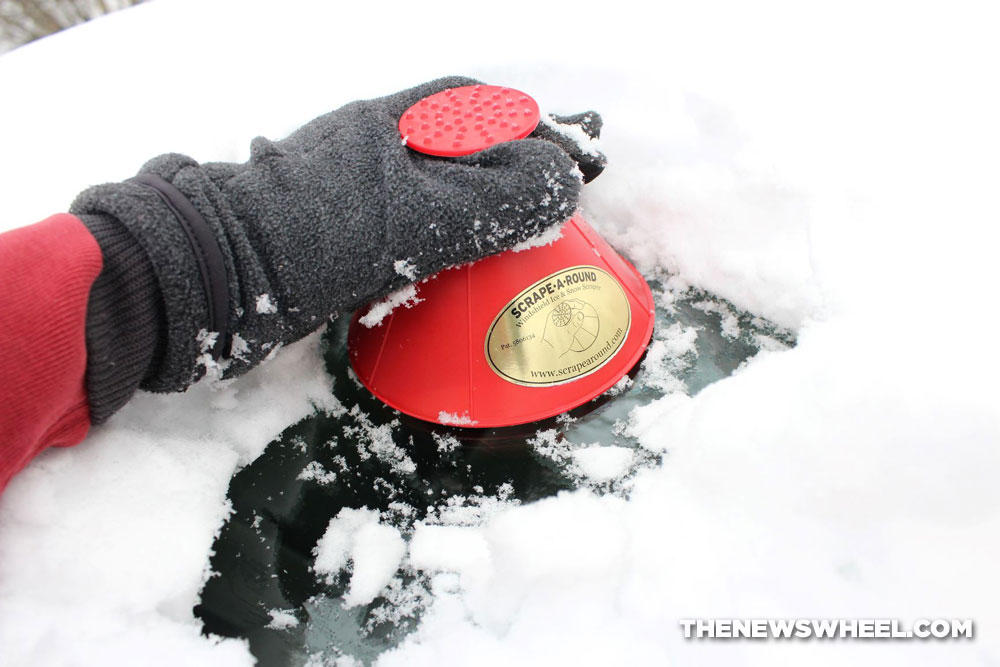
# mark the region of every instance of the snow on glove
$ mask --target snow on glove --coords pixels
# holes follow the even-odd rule
[[[282,141],[253,140],[249,163],[198,163],[184,155],[168,154],[152,160],[130,181],[93,187],[80,194],[71,208],[100,242],[106,265],[92,290],[88,312],[88,389],[93,423],[101,423],[125,403],[137,387],[158,392],[183,390],[212,367],[232,378],[253,367],[280,345],[297,340],[323,325],[331,315],[348,312],[407,283],[451,266],[504,250],[568,219],[574,213],[582,179],[594,178],[604,167],[604,157],[579,138],[597,138],[601,120],[593,111],[567,118],[545,118],[531,138],[500,144],[466,157],[441,159],[414,152],[402,145],[397,126],[399,116],[418,100],[444,89],[480,83],[471,79],[450,76],[383,98],[354,102],[310,122]]]

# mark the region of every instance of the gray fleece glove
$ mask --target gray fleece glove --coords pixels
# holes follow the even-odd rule
[[[105,255],[105,268],[92,290],[88,319],[88,386],[93,422],[100,423],[123,404],[137,387],[159,392],[183,390],[213,366],[231,378],[253,367],[279,346],[302,338],[337,313],[346,313],[415,279],[510,247],[568,219],[573,214],[583,178],[593,178],[604,166],[604,156],[572,137],[582,132],[597,138],[601,118],[592,112],[562,119],[544,119],[531,138],[501,144],[467,157],[440,159],[415,152],[403,146],[396,125],[401,114],[420,99],[444,89],[479,83],[453,76],[380,99],[354,102],[312,121],[281,142],[255,138],[247,164],[199,163],[173,153],[152,159],[133,180],[91,188],[80,195],[70,209],[90,228]]]

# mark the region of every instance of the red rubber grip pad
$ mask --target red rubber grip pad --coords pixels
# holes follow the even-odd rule
[[[527,94],[511,88],[487,85],[474,85],[445,90],[423,99],[404,112],[399,121],[400,135],[409,148],[425,154],[443,157],[454,157],[472,154],[493,145],[526,137],[535,129],[540,119],[538,104]]]

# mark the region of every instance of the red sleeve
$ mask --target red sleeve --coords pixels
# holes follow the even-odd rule
[[[89,410],[85,388],[86,356],[85,325],[89,292],[102,267],[102,255],[98,244],[79,220],[68,214],[58,214],[34,225],[0,234],[0,489],[40,451],[49,446],[66,446],[78,443],[86,436],[90,425]]]

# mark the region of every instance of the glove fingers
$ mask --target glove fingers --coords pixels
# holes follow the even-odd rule
[[[501,144],[473,155],[447,160],[414,159],[411,164],[418,173],[410,176],[420,182],[419,194],[424,212],[424,223],[411,225],[410,229],[422,235],[428,214],[434,215],[433,231],[439,238],[419,245],[432,250],[424,253],[418,265],[420,274],[430,274],[447,266],[466,262],[510,248],[570,218],[576,209],[581,183],[576,166],[566,153],[551,142],[535,139],[527,139]]]
[[[595,147],[603,124],[601,116],[592,110],[569,116],[543,115],[538,126],[531,136],[554,143],[565,151],[577,164],[584,177],[584,183],[588,183],[595,179],[603,170],[607,162],[606,157]]]

